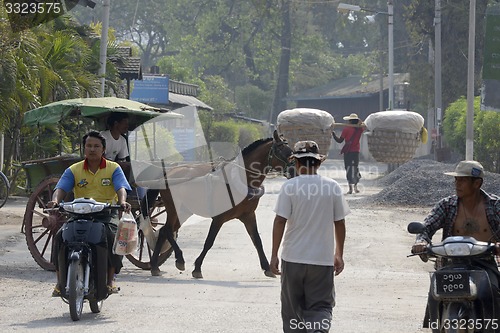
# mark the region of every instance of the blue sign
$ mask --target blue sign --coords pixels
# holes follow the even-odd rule
[[[130,99],[136,101],[144,103],[162,104],[169,105],[169,78],[162,76],[147,76],[143,75],[143,80],[135,80],[133,89],[131,95]]]

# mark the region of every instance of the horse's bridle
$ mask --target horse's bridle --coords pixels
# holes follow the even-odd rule
[[[291,154],[287,156],[280,147],[287,146],[287,141],[278,141],[280,142],[273,141],[271,148],[268,155],[268,161],[267,168],[270,170],[275,170],[272,165],[271,163],[273,158],[275,158],[279,161],[283,163],[283,169],[280,173],[288,178],[289,178],[289,174],[287,170],[295,164],[294,161],[289,159],[289,157]]]

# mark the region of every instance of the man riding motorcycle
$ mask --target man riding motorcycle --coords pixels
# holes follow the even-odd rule
[[[441,228],[443,232],[442,239],[452,236],[470,236],[479,241],[490,242],[500,242],[500,196],[486,193],[481,187],[483,183],[484,171],[483,167],[478,161],[461,161],[453,172],[444,173],[455,177],[455,184],[456,194],[445,198],[438,202],[424,221],[425,227],[423,232],[416,237],[416,241],[412,248],[412,253],[421,255],[422,259],[426,261],[425,251],[433,236]],[[476,259],[474,264],[486,270],[490,278],[491,283],[498,295],[500,276],[495,259],[491,257],[490,259]],[[423,327],[428,327],[429,321],[429,309],[434,301],[430,295]]]
[[[126,190],[132,190],[129,185],[121,168],[117,163],[107,160],[103,157],[106,147],[106,142],[99,132],[92,131],[84,135],[82,142],[84,149],[85,159],[72,165],[66,169],[56,186],[52,199],[47,205],[50,208],[58,205],[68,192],[74,191],[75,198],[92,198],[100,202],[117,203],[123,207],[124,211],[129,212],[131,208],[130,204],[126,202],[127,194]],[[106,223],[106,228],[108,248],[108,293],[117,293],[120,289],[113,284],[114,275],[118,273],[122,266],[122,257],[112,253],[112,246],[117,227],[117,215]],[[54,255],[53,258],[56,268],[57,283],[55,287],[52,296],[60,296],[59,273],[57,255],[62,242],[62,236],[60,230],[55,237]]]

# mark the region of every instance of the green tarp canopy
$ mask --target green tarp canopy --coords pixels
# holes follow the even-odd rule
[[[161,114],[165,117],[170,114],[172,118],[182,118],[183,116],[173,112],[159,113],[166,110],[153,107],[136,101],[112,97],[103,97],[99,98],[90,98],[70,99],[51,103],[29,111],[24,114],[24,124],[30,126],[57,124],[63,119],[70,117],[75,117],[80,116],[89,118],[100,119],[107,117],[111,112],[123,112],[128,114],[135,119],[134,123],[140,124]]]

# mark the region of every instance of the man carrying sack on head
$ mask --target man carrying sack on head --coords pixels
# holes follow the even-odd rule
[[[332,135],[336,142],[341,143],[345,141],[345,143],[341,151],[344,156],[344,164],[346,171],[346,176],[349,186],[349,190],[346,194],[359,193],[357,185],[361,177],[359,170],[359,164],[360,142],[361,135],[366,128],[366,126],[354,112],[349,115],[342,118],[348,122],[342,131],[340,138],[339,138],[333,130]]]

